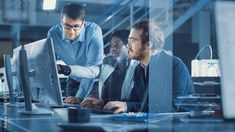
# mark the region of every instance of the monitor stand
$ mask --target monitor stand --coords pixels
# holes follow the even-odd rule
[[[22,45],[22,47],[20,51],[19,52],[19,56],[20,62],[19,60],[20,66],[19,64],[20,70],[20,76],[22,83],[23,92],[24,94],[25,108],[24,110],[20,110],[19,113],[27,115],[50,115],[54,113],[48,109],[38,108],[37,109],[36,105],[32,104],[32,101],[30,92],[29,75],[28,67],[27,56],[26,50],[24,49],[24,45]]]
[[[39,108],[33,103],[30,105],[32,106],[32,110],[28,110],[24,109],[17,111],[20,113],[26,115],[52,115],[54,112],[48,109],[44,108]]]

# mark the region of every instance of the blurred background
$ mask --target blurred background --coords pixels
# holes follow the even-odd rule
[[[105,47],[105,53],[106,55],[109,51],[108,41],[110,36],[115,30],[122,29],[129,29],[139,20],[145,18],[151,18],[156,19],[157,22],[160,23],[166,34],[166,42],[165,49],[169,50],[175,55],[181,58],[187,66],[191,73],[191,62],[201,48],[209,44],[212,46],[213,51],[213,58],[217,58],[216,47],[214,22],[213,19],[213,8],[214,0],[138,0],[64,0],[48,0],[50,3],[55,2],[54,8],[47,10],[43,8],[43,2],[47,2],[47,0],[1,0],[0,3],[0,67],[4,66],[2,57],[4,53],[8,53],[12,54],[12,49],[22,44],[24,44],[44,38],[47,36],[47,30],[54,25],[60,23],[60,11],[63,6],[68,3],[79,3],[86,7],[86,21],[91,21],[100,25],[103,31],[103,36]]]

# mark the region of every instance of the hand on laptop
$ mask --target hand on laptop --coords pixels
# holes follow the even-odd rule
[[[109,102],[105,105],[103,109],[109,110],[113,110],[114,112],[112,113],[119,113],[126,112],[127,111],[127,107],[125,102],[115,101],[111,101]]]
[[[64,101],[64,103],[71,104],[80,104],[81,102],[81,100],[77,97],[72,96],[68,96]]]
[[[104,104],[103,100],[101,100],[95,97],[88,97],[84,99],[81,103],[82,106],[85,106],[93,108],[99,108],[99,109],[103,107],[104,105]]]

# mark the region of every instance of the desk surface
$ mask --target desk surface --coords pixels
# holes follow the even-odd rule
[[[5,107],[4,105],[0,105],[0,117],[1,121],[0,126],[0,130],[5,130],[2,128],[7,128],[7,130],[12,131],[29,131],[40,132],[47,131],[51,132],[63,130],[57,125],[60,124],[64,124],[69,128],[75,128],[81,130],[94,130],[98,131],[102,129],[106,131],[123,131],[121,132],[136,130],[171,131],[194,131],[198,132],[207,131],[235,131],[235,123],[233,122],[208,123],[207,122],[201,123],[180,122],[180,118],[181,119],[187,115],[180,115],[174,116],[172,115],[160,116],[160,118],[155,120],[151,120],[148,122],[141,122],[119,121],[111,120],[109,117],[113,115],[104,115],[92,114],[89,122],[85,123],[68,123],[67,116],[67,108],[58,108],[52,109],[55,113],[52,115],[43,115],[32,116],[22,115],[17,112],[20,108]],[[93,127],[99,127],[99,129]]]

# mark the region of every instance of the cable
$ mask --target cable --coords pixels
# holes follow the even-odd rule
[[[195,59],[199,59],[198,58],[202,51],[204,51],[204,49],[209,48],[210,52],[210,59],[212,59],[213,55],[213,53],[211,45],[205,45],[207,46],[203,46],[199,51],[195,57]]]

